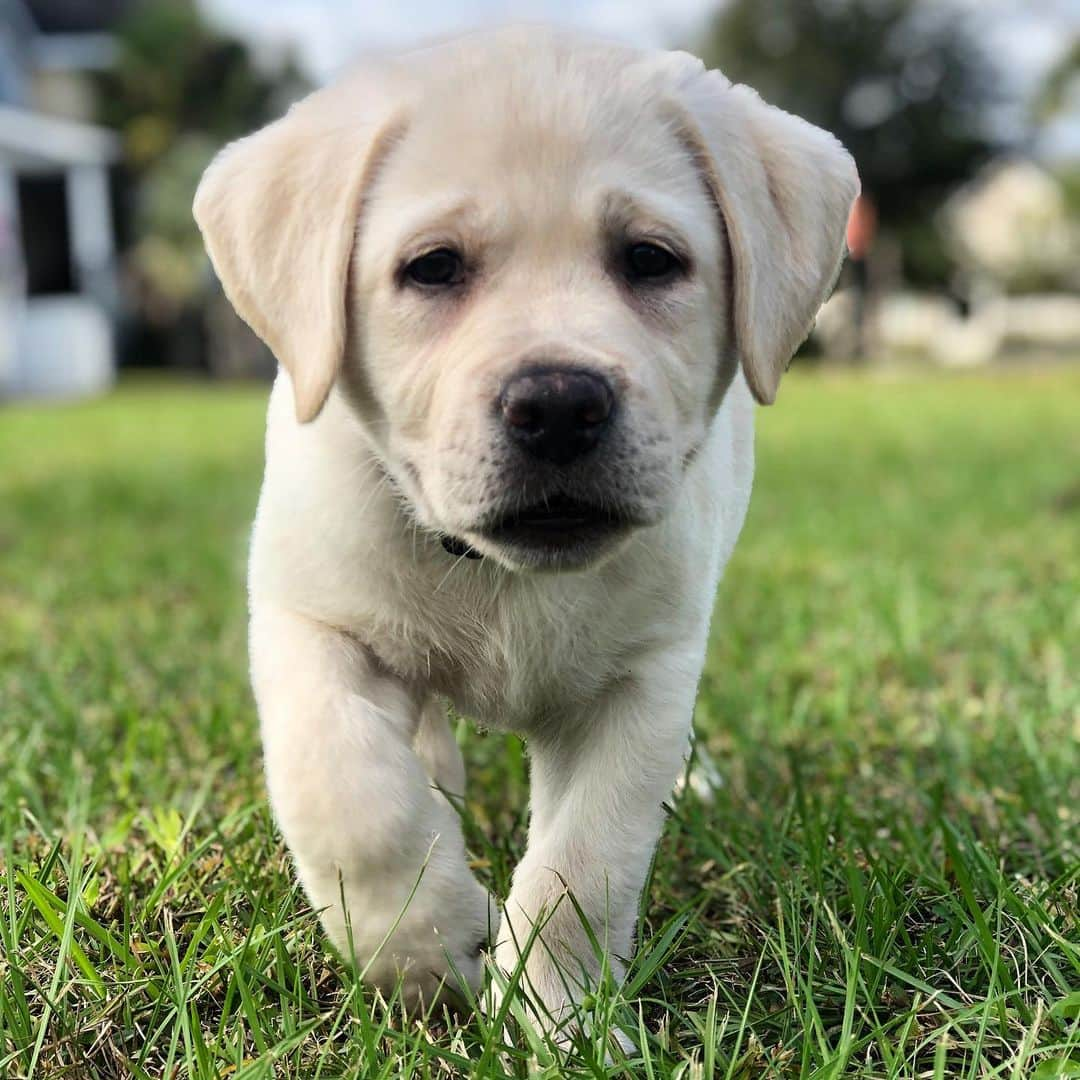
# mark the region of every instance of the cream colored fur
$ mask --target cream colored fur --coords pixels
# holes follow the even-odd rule
[[[283,367],[269,402],[266,473],[253,536],[250,573],[252,675],[261,721],[270,798],[303,883],[331,938],[384,990],[403,975],[408,996],[430,1000],[453,967],[474,986],[482,980],[482,945],[497,936],[496,961],[508,971],[538,919],[544,926],[526,965],[527,985],[554,1016],[600,967],[573,905],[560,898],[570,889],[619,971],[631,952],[638,898],[663,819],[661,805],[683,765],[716,584],[744,521],[753,473],[753,398],[767,402],[835,277],[857,179],[851,159],[831,136],[771,107],[685,54],[643,52],[531,26],[481,33],[377,62],[299,104],[277,123],[225,149],[203,178],[194,209],[219,276],[236,309],[273,348]],[[540,483],[507,449],[492,409],[500,385],[524,364],[552,359],[602,372],[616,389],[614,434],[572,482],[631,510],[636,527],[602,545],[544,561],[493,540],[480,523]],[[464,794],[464,768],[445,716],[445,701],[488,728],[521,732],[529,742],[532,793],[529,841],[501,919],[469,869],[452,797]],[[684,244],[690,269],[678,283],[642,301],[613,275],[605,245],[620,231]],[[401,265],[440,243],[467,252],[469,287],[450,301],[401,284]],[[469,542],[485,559],[454,559],[439,542],[444,533]]]

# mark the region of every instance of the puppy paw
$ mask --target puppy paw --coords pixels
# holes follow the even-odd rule
[[[588,940],[575,941],[578,948],[569,948],[550,934],[520,938],[514,934],[514,928],[505,917],[493,959],[496,970],[486,1001],[489,1012],[498,1010],[508,992],[520,994],[528,1021],[551,1038],[558,1047],[567,1048],[582,1035],[589,1037],[594,1027],[595,987],[601,963]],[[612,1035],[628,1053],[634,1047],[622,1034],[612,1029]],[[621,977],[621,965],[610,960],[614,965],[616,978]]]
[[[496,1018],[503,1007],[507,994],[518,995],[522,1008],[505,1009],[506,1017],[515,1016],[528,1030],[523,1033],[525,1041],[532,1044],[539,1038],[557,1053],[569,1053],[584,1042],[593,1044],[609,1066],[638,1052],[631,1038],[602,1014],[603,1004],[599,1004],[595,995],[574,984],[572,978],[557,966],[534,963],[507,970],[491,957],[492,975],[481,1001],[487,1017]],[[506,1043],[519,1041],[508,1023],[503,1033]],[[536,992],[537,983],[546,990],[543,998]],[[531,974],[527,976],[523,967],[531,967]],[[504,964],[511,961],[504,952]]]
[[[345,890],[347,917],[340,903],[322,911],[323,928],[343,956],[351,958],[364,983],[377,989],[389,1002],[395,995],[411,1012],[442,1004],[461,1008],[483,984],[485,953],[498,928],[498,910],[485,889],[463,867],[463,873],[452,878],[422,878],[414,890],[391,896],[389,890],[377,892],[374,887]]]

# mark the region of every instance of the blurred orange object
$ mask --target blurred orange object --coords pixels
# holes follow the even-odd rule
[[[872,247],[877,228],[877,210],[871,199],[865,193],[858,196],[853,206],[848,220],[846,236],[850,257],[859,260],[864,259]]]

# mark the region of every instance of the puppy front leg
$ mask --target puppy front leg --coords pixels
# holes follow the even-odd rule
[[[423,703],[398,680],[383,670],[363,645],[350,636],[302,616],[257,604],[253,609],[250,632],[253,683],[259,708],[268,786],[274,812],[294,858],[300,880],[334,944],[348,956],[350,948],[367,981],[389,994],[401,975],[407,1001],[433,1001],[444,979],[453,987],[452,967],[475,988],[482,978],[480,950],[493,923],[487,894],[468,869],[459,821],[452,807],[437,794],[413,746]]]
[[[527,850],[515,873],[496,950],[496,960],[505,972],[512,971],[535,928],[539,931],[524,964],[524,985],[556,1022],[564,1018],[567,1006],[599,973],[601,965],[581,918],[582,914],[605,950],[617,979],[622,973],[621,959],[630,955],[640,893],[663,822],[662,802],[667,799],[684,760],[702,654],[699,646],[648,657],[604,697],[592,714],[568,717],[556,728],[531,736],[531,815]],[[582,913],[578,911],[565,893],[571,893]]]

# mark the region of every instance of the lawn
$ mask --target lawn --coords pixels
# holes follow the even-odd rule
[[[591,1003],[591,1031],[561,1063],[526,1025],[408,1020],[369,997],[328,948],[296,886],[264,802],[256,724],[245,673],[243,562],[261,462],[263,389],[132,384],[106,400],[70,407],[6,408],[0,422],[0,1076],[141,1077],[622,1076],[1035,1078],[1080,1077],[1080,366],[988,374],[863,377],[793,373],[774,409],[760,413],[758,481],[747,526],[722,588],[695,726],[723,778],[709,800],[691,789],[674,801],[644,905],[641,942],[625,988],[603,987]],[[525,834],[527,753],[510,737],[480,735],[460,724],[471,776],[465,826],[478,871],[502,897]],[[628,1029],[640,1048],[628,1058],[601,1045],[610,1026]]]

